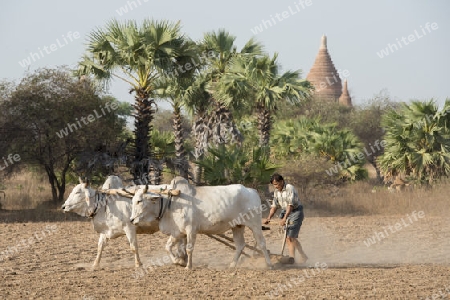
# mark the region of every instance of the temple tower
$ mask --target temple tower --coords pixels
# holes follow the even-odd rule
[[[347,79],[345,79],[344,82],[344,84],[341,96],[339,98],[339,102],[342,106],[343,105],[351,107],[352,105],[351,97],[350,96],[348,92],[347,83]]]
[[[342,84],[338,73],[328,52],[327,45],[327,38],[324,34],[321,39],[321,44],[314,63],[306,79],[311,82],[315,89],[314,95],[317,99],[332,102],[338,102],[342,92]],[[346,102],[349,97],[347,92],[348,98],[345,98]],[[351,105],[351,98],[349,104]]]

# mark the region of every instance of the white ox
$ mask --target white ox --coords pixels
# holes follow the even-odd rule
[[[91,217],[94,230],[100,234],[97,255],[93,264],[92,269],[96,269],[99,265],[101,258],[102,252],[108,240],[126,235],[132,251],[135,255],[135,266],[138,267],[142,265],[139,256],[136,234],[151,234],[159,231],[158,222],[149,223],[143,226],[136,226],[130,222],[131,210],[131,197],[125,197],[117,195],[109,195],[98,192],[90,187],[88,182],[85,183],[80,180],[80,184],[74,187],[68,198],[62,206],[63,212],[73,212],[82,216]],[[103,186],[103,190],[123,188],[122,182],[120,178],[116,176],[109,176]],[[184,245],[178,244],[178,253],[183,254],[185,250]],[[164,189],[168,185],[150,186],[155,189]],[[179,257],[173,263],[183,264],[183,259]],[[168,244],[172,245],[174,243],[169,240]]]
[[[238,184],[223,186],[207,186],[195,187],[189,184],[184,178],[176,177],[170,185],[181,193],[177,196],[173,196],[151,193],[147,193],[147,189],[138,189],[132,201],[132,210],[131,223],[136,224],[145,224],[159,219],[159,228],[162,233],[169,235],[176,241],[182,238],[187,238],[186,250],[188,257],[186,269],[192,269],[192,255],[197,233],[204,234],[222,234],[231,228],[236,249],[231,267],[235,267],[245,245],[244,232],[246,225],[252,232],[257,244],[264,254],[267,266],[272,267],[266,247],[261,225],[261,200],[256,191]],[[248,218],[242,217],[244,213]],[[172,257],[173,253],[168,253]],[[247,216],[249,212],[251,217]]]

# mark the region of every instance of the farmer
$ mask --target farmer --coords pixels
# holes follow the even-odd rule
[[[271,176],[270,182],[275,188],[273,201],[268,218],[263,223],[267,224],[280,206],[282,209],[280,216],[281,220],[279,224],[282,226],[287,226],[286,241],[290,255],[288,262],[292,265],[295,261],[295,249],[297,249],[302,259],[302,263],[306,262],[308,258],[306,254],[304,253],[301,245],[298,239],[298,235],[304,218],[303,207],[300,202],[297,191],[294,186],[290,184],[286,184],[283,178],[280,174],[276,173]]]

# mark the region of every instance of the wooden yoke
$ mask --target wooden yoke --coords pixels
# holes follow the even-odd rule
[[[100,190],[100,192],[105,194],[112,195],[118,195],[123,197],[132,198],[133,198],[134,195],[135,194],[124,189],[109,189],[107,190]]]
[[[150,190],[146,191],[148,192],[156,194],[169,194],[169,193],[174,196],[179,196],[180,194],[180,190],[174,190],[167,189],[163,190]]]
[[[118,195],[123,197],[132,198],[134,198],[133,197],[135,193],[128,191],[124,189],[110,189],[106,190],[101,190],[100,192],[110,195]],[[169,194],[175,196],[179,196],[180,194],[180,190],[171,190],[167,189],[163,190],[146,190],[145,188],[144,193],[148,192],[156,194],[163,194],[167,195]]]

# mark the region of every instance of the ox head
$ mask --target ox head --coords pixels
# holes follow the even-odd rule
[[[138,189],[132,199],[132,214],[130,220],[132,224],[136,225],[140,223],[148,223],[153,221],[157,219],[159,215],[161,207],[161,202],[160,200],[163,196],[159,194],[148,192],[148,187]]]
[[[73,212],[78,214],[82,216],[92,216],[94,209],[95,191],[89,187],[89,181],[83,182],[80,177],[80,183],[76,186],[73,189],[69,196],[65,202],[62,206],[63,212]]]
[[[109,175],[111,176],[108,176],[104,183],[102,187],[102,190],[113,189],[119,189],[124,188],[122,180],[120,177],[113,175]]]

